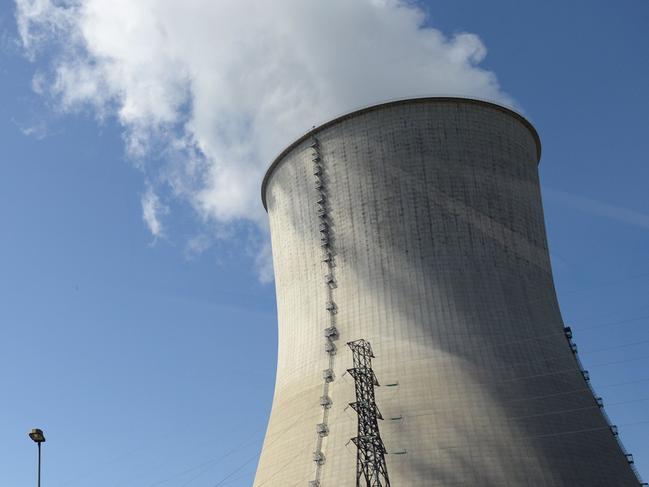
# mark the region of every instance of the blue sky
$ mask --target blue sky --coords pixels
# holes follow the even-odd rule
[[[172,153],[153,136],[154,149],[135,156],[124,145],[133,141],[134,124],[105,106],[61,103],[61,95],[33,91],[34,75],[48,73],[61,48],[53,44],[41,48],[31,61],[19,43],[13,1],[0,0],[0,337],[0,485],[33,485],[36,448],[25,435],[32,426],[44,428],[48,441],[44,447],[45,487],[107,486],[170,487],[250,486],[272,398],[276,343],[274,287],[258,279],[264,231],[258,194],[251,204],[246,193],[237,207],[224,208],[221,200],[198,197],[203,187],[175,190],[163,176],[183,152]],[[544,146],[540,169],[548,233],[558,293],[566,323],[573,327],[584,363],[641,472],[649,478],[649,412],[649,199],[648,195],[649,81],[649,3],[641,1],[491,2],[462,1],[420,4],[428,13],[427,23],[448,36],[466,31],[477,35],[489,52],[479,66],[496,74],[502,91],[513,98],[538,129]],[[161,200],[156,214],[164,228],[156,237],[142,215],[142,198],[151,188]],[[234,148],[207,139],[214,154],[235,154]],[[250,187],[258,188],[259,166],[250,166]],[[352,109],[359,105],[351,92],[344,92]],[[188,110],[182,101],[176,109],[182,114]]]

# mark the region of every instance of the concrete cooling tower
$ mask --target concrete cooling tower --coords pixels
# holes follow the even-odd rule
[[[631,462],[588,382],[588,373],[581,368],[569,328],[564,328],[555,293],[546,238],[537,167],[541,145],[535,129],[520,115],[492,103],[460,98],[422,98],[382,104],[350,113],[316,128],[289,146],[272,164],[263,182],[262,197],[270,219],[279,322],[279,344],[275,396],[254,487],[316,487],[393,486],[402,487],[499,486],[624,487],[641,485]],[[360,432],[359,421],[379,425],[374,433]],[[363,376],[370,382],[365,399],[358,396]],[[366,368],[355,360],[368,359]]]

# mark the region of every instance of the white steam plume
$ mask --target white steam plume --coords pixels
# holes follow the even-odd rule
[[[91,107],[99,118],[115,116],[124,129],[129,153],[139,159],[149,179],[170,188],[174,196],[190,202],[207,224],[222,224],[243,218],[263,226],[265,220],[259,199],[259,184],[265,168],[278,151],[313,125],[360,106],[396,98],[441,94],[474,96],[509,103],[510,99],[501,91],[494,75],[478,66],[487,52],[477,35],[463,32],[447,38],[438,30],[426,26],[423,10],[407,0],[55,0],[15,0],[17,21],[23,45],[31,56],[47,56],[50,71],[36,75],[40,92],[54,97],[65,111]],[[146,167],[146,155],[154,148],[166,154],[166,167]],[[148,224],[154,235],[158,226]],[[161,194],[153,187],[150,194]]]

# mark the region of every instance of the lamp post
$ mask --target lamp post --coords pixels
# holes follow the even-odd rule
[[[41,443],[46,441],[42,429],[33,429],[29,434],[29,436],[33,441],[37,443],[38,447],[38,474],[37,487],[41,487]]]

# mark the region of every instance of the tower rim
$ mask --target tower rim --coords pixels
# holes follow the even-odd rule
[[[284,148],[273,160],[266,171],[261,186],[261,198],[264,209],[268,212],[266,197],[266,189],[272,175],[285,156],[297,146],[320,131],[348,119],[378,110],[396,106],[417,103],[444,102],[458,102],[477,105],[494,109],[511,116],[523,124],[530,132],[534,139],[537,150],[537,165],[541,160],[541,142],[537,131],[530,121],[514,109],[498,103],[477,98],[454,96],[426,96],[424,97],[411,97],[374,104],[350,111],[329,120],[311,129]]]

